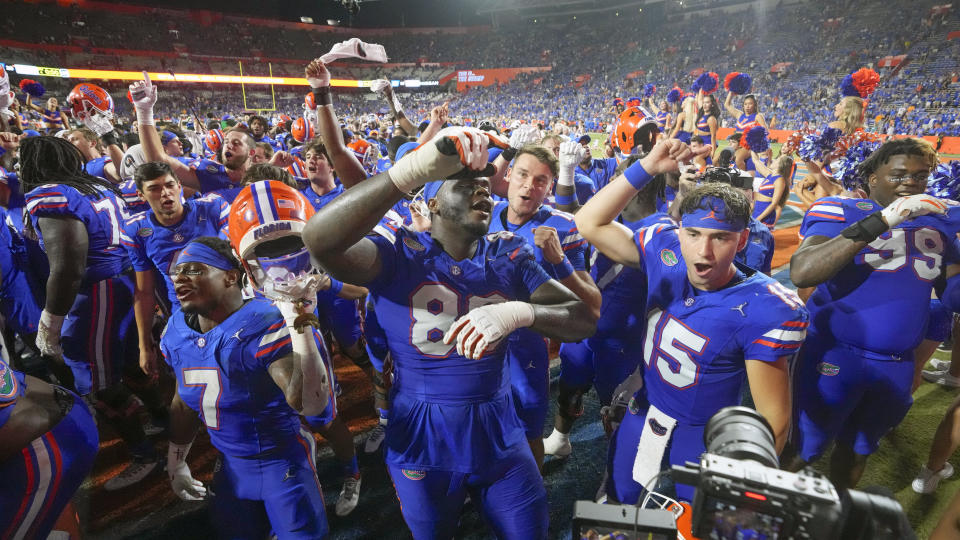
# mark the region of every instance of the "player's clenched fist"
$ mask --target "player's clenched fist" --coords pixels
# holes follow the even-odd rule
[[[479,359],[489,350],[493,349],[507,336],[516,329],[532,326],[535,317],[533,306],[525,302],[512,301],[475,308],[454,322],[443,338],[446,345],[456,341],[457,352],[468,359]]]
[[[388,175],[400,191],[408,193],[430,181],[452,177],[464,174],[475,175],[486,170],[489,156],[487,150],[490,145],[505,147],[506,143],[500,138],[477,129],[466,127],[449,127],[440,131],[433,139],[407,154],[388,170]]]

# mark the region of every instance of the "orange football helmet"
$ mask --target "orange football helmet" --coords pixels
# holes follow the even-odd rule
[[[625,155],[629,155],[635,149],[639,147],[644,152],[648,152],[656,142],[659,131],[655,118],[641,107],[628,107],[619,116],[613,133],[614,145]]]
[[[75,86],[68,95],[66,101],[71,110],[71,117],[100,134],[106,133],[113,129],[112,125],[114,105],[112,98],[107,91],[96,85],[88,83],[82,83]]]
[[[228,222],[228,237],[254,287],[270,298],[296,300],[303,298],[302,291],[304,287],[315,282],[319,276],[300,237],[307,222],[314,213],[314,209],[299,191],[278,181],[269,180],[255,182],[244,187],[238,194],[230,207]]]
[[[309,140],[314,138],[315,132],[313,125],[303,117],[298,117],[293,123],[291,130],[291,134],[296,141],[302,144]]]

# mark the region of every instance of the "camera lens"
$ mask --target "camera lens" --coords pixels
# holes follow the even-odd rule
[[[704,441],[707,452],[739,460],[752,460],[766,466],[775,468],[779,466],[772,429],[764,417],[754,410],[740,406],[722,408],[708,422],[704,430]]]

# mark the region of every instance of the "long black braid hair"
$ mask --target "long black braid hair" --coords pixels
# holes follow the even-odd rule
[[[88,174],[85,170],[85,161],[79,150],[67,140],[51,136],[37,136],[21,140],[19,149],[20,179],[24,194],[41,185],[50,184],[68,185],[85,195],[98,195],[106,191],[112,192],[123,202],[123,196],[119,188],[107,180]]]

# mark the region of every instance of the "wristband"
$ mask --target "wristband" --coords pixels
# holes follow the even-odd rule
[[[103,143],[107,146],[115,145],[120,146],[120,141],[118,136],[115,131],[111,131],[107,133],[100,136]]]
[[[312,88],[313,93],[315,102],[317,106],[332,105],[332,98],[329,86],[324,86],[322,87],[316,87]]]
[[[500,155],[507,161],[511,163],[516,156],[519,150],[512,147],[507,147],[509,148],[504,149]]]
[[[136,111],[137,121],[139,125],[146,125],[153,126],[155,125],[154,118],[154,112],[151,106],[151,108],[145,110],[137,109]]]
[[[561,195],[557,194],[555,197],[555,203],[558,205],[569,205],[573,204],[575,200],[574,195]]]
[[[568,258],[564,257],[563,262],[556,264],[548,263],[552,270],[556,280],[560,280],[564,279],[572,274],[575,270]]]
[[[330,283],[329,290],[332,294],[336,295],[340,293],[344,285],[344,283],[331,277],[330,278]]]
[[[638,191],[643,189],[654,177],[647,172],[639,161],[638,161],[622,172],[627,181]]]
[[[880,211],[877,211],[854,223],[841,231],[841,236],[856,241],[861,241],[869,243],[876,239],[881,234],[889,230],[889,227],[883,219]]]
[[[52,334],[59,336],[65,316],[61,315],[55,315],[44,309],[41,313],[40,320],[40,324],[49,329]]]

